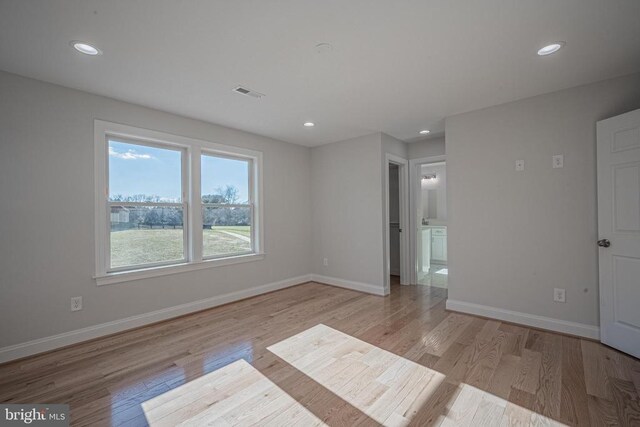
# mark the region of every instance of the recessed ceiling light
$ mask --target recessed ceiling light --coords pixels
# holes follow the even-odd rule
[[[430,130],[421,130],[419,133],[423,135],[429,134],[430,132]]]
[[[73,41],[69,44],[73,47],[78,51],[84,54],[92,56],[100,55],[103,53],[99,49],[87,43],[79,41]]]
[[[316,125],[312,122],[305,122],[303,125],[306,127],[313,127]]]
[[[544,56],[552,54],[556,52],[562,48],[565,44],[565,42],[556,42],[551,44],[550,44],[539,49],[537,53],[540,56]]]

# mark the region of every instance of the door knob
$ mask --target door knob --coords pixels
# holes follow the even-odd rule
[[[611,246],[611,242],[607,239],[600,239],[602,240],[598,240],[597,245],[601,247],[607,248]]]

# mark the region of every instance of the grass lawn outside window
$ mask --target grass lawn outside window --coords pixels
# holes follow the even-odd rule
[[[183,229],[155,228],[153,229],[132,229],[111,232],[111,260],[113,269],[123,266],[146,264],[160,260],[180,260],[183,256]],[[251,231],[249,226],[214,226],[209,229],[203,230],[203,243],[206,253],[223,255],[237,253],[246,253],[252,251],[250,239]]]

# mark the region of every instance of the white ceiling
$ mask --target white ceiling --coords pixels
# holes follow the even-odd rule
[[[428,128],[436,133],[444,130],[443,119],[449,115],[630,73],[640,71],[640,0],[387,0],[220,0],[108,0],[0,0],[0,69],[75,88],[304,145],[312,146],[381,131],[408,142],[417,139],[419,129]],[[90,41],[105,52],[101,57],[79,55],[68,45],[71,40]],[[537,57],[537,48],[560,39],[568,44],[554,56]],[[231,92],[239,84],[267,95],[258,100]],[[333,44],[332,52],[318,55],[313,47],[320,42]],[[304,121],[315,121],[315,128],[302,127]]]

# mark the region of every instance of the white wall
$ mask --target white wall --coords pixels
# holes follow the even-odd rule
[[[446,123],[448,186],[449,299],[591,325],[598,325],[598,269],[596,183],[596,121],[640,107],[640,74],[540,96],[447,118]],[[553,303],[554,287],[567,288],[567,304]],[[564,154],[564,169],[552,169],[551,157],[555,154]],[[525,159],[525,172],[516,172],[513,166],[516,159]]]
[[[393,137],[384,133],[380,133],[383,154],[386,153],[392,154],[399,157],[404,159],[408,159],[408,144]],[[384,154],[382,157],[382,161],[385,162]]]
[[[0,72],[0,234],[3,244],[0,259],[0,348],[6,346],[215,296],[308,274],[311,270],[311,200],[310,183],[311,153],[307,148],[90,94]],[[93,122],[95,118],[257,150],[264,152],[264,193],[265,260],[98,287],[94,281],[94,211]],[[84,310],[70,313],[70,296],[84,296]],[[378,167],[373,173],[378,190]]]
[[[383,173],[381,155],[381,133],[376,134],[311,148],[311,161],[312,218],[309,226],[312,230],[312,272],[317,275],[360,283],[374,288],[373,292],[382,292],[384,287],[383,278],[383,240],[381,231],[382,218],[382,196],[381,185]],[[328,258],[328,266],[323,265],[323,258]]]
[[[407,155],[409,159],[417,159],[421,158],[445,155],[445,137],[441,136],[406,144],[407,148]]]

